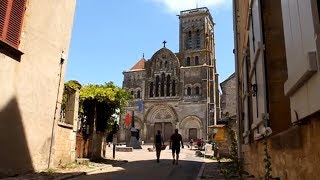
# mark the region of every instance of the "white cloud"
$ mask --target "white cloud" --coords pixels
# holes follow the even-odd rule
[[[178,13],[179,11],[184,10],[196,8],[197,3],[198,1],[198,7],[207,7],[216,9],[217,8],[226,5],[230,4],[231,0],[151,0],[151,1],[161,5],[164,5],[168,10],[170,12]]]

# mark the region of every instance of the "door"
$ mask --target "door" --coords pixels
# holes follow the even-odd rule
[[[190,128],[189,131],[189,142],[192,138],[194,142],[197,140],[197,129],[195,128]]]
[[[173,133],[173,128],[172,123],[165,123],[164,130],[164,135],[163,133],[164,139],[165,142],[169,141],[171,136]]]

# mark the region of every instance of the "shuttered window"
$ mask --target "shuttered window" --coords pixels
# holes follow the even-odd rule
[[[22,25],[25,9],[26,4],[26,0],[1,0],[0,3],[0,40],[3,41],[11,46],[15,48],[18,48],[20,41],[20,37],[21,33]]]

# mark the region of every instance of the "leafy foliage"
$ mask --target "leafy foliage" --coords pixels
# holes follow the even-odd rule
[[[81,89],[81,85],[78,81],[74,80],[71,80],[67,82],[64,85],[64,87],[63,96],[61,109],[64,110],[65,110],[67,101],[68,101],[68,97],[72,90],[73,91],[79,90]]]
[[[98,85],[90,84],[83,87],[80,92],[80,113],[83,113],[82,116],[87,118],[90,123],[93,119],[96,113],[96,130],[99,131],[104,132],[106,128],[111,131],[112,126],[115,121],[115,117],[112,115],[118,115],[122,113],[124,106],[128,105],[129,100],[133,98],[131,94],[126,90],[119,87],[113,84],[113,82],[109,82],[102,85]]]
[[[117,86],[112,82],[109,82],[102,85],[98,85],[90,84],[83,87],[80,92],[80,102],[82,102],[86,100],[91,100],[96,101],[102,103],[108,103],[113,110],[114,113],[111,114],[117,113],[115,112],[116,108],[117,109],[121,110],[116,114],[122,113],[123,107],[127,105],[128,105],[129,100],[133,99],[132,98],[131,93],[130,95],[128,91]]]

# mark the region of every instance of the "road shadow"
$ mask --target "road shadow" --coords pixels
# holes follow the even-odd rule
[[[14,97],[3,107],[5,108],[0,109],[0,147],[1,145],[0,152],[0,178],[2,178],[28,172],[33,172],[34,170],[27,143],[26,136],[22,120],[22,118],[18,103],[16,98]]]
[[[202,162],[182,160],[179,160],[179,165],[173,165],[171,159],[161,159],[158,164],[155,159],[153,160],[148,160],[128,162],[121,162],[113,164],[113,167],[104,171],[96,172],[93,174],[88,175],[75,178],[74,179],[86,180],[93,179],[100,179],[117,180],[121,179],[128,180],[144,180],[142,179],[151,180],[195,180],[197,177],[202,165]]]

